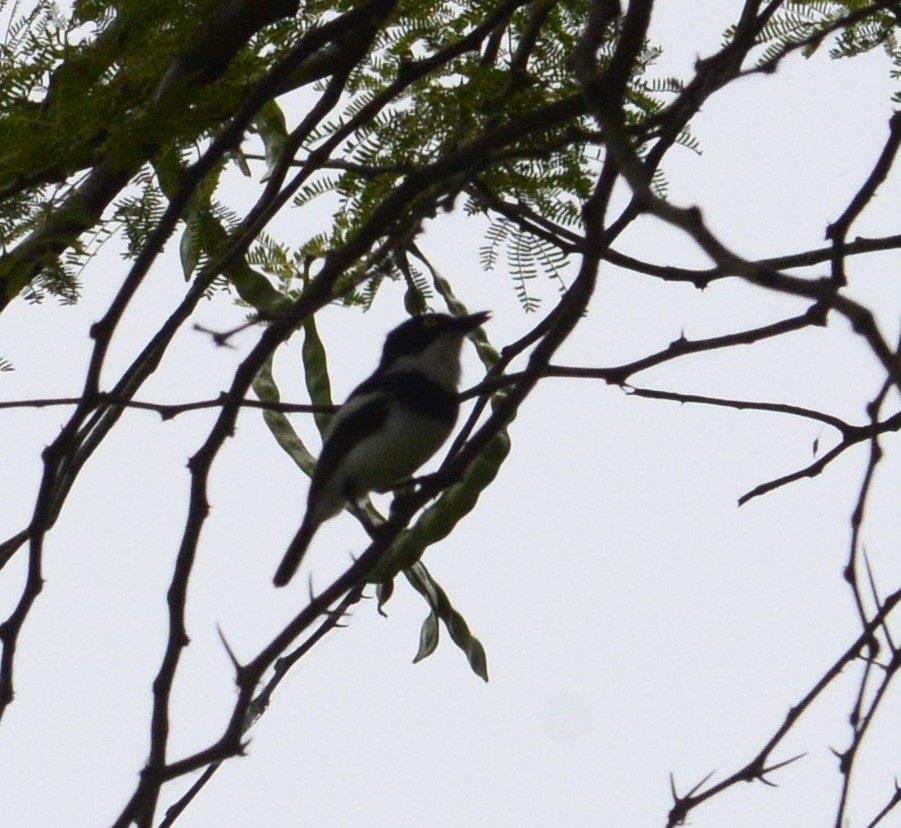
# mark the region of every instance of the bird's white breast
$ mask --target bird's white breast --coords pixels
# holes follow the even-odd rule
[[[359,492],[384,490],[412,476],[416,470],[435,454],[450,434],[454,424],[435,419],[426,418],[401,405],[393,405],[382,428],[366,438],[350,451],[342,464],[354,489]]]

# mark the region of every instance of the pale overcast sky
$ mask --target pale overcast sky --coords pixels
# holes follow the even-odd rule
[[[815,440],[834,442],[835,435],[797,418],[637,399],[597,381],[547,380],[529,400],[512,427],[513,453],[473,514],[424,560],[487,649],[491,682],[483,684],[445,634],[435,655],[413,666],[425,604],[401,579],[383,619],[369,600],[293,670],[252,732],[247,757],[227,763],[177,823],[182,828],[269,826],[663,826],[671,804],[670,773],[683,793],[713,771],[713,782],[746,763],[859,631],[850,593],[841,578],[866,449],[850,452],[826,472],[738,508],[735,501],[755,485],[810,463]],[[153,413],[129,412],[83,473],[45,547],[45,585],[21,639],[15,700],[0,730],[0,823],[5,828],[108,826],[127,800],[146,757],[150,689],[165,642],[165,592],[185,513],[188,457],[200,446],[213,415],[198,412],[162,424]],[[832,63],[824,52],[808,62],[794,56],[774,75],[744,79],[713,99],[691,126],[704,152],[673,151],[664,165],[673,203],[701,205],[714,231],[742,255],[757,258],[814,248],[863,180],[885,141],[893,88],[884,55]],[[233,699],[233,670],[216,628],[240,657],[250,658],[307,599],[306,574],[279,592],[270,583],[276,565],[302,517],[307,482],[274,443],[257,412],[247,411],[213,469],[211,507],[191,588],[188,648],[176,686],[171,758],[202,748],[221,732]],[[875,361],[840,320],[789,339],[682,360],[641,374],[633,382],[648,387],[811,406],[861,423],[882,378]],[[784,318],[805,306],[726,279],[702,292],[604,266],[590,315],[554,361],[565,364],[606,366],[657,351],[676,338],[710,336]],[[834,749],[847,747],[855,678],[849,675],[824,696],[773,757],[807,756],[774,776],[780,787],[739,786],[691,813],[692,828],[831,825],[840,788]],[[79,392],[90,345],[87,332],[117,288],[128,266],[110,249],[85,277],[84,299],[76,308],[16,303],[0,319],[0,354],[17,368],[0,376],[3,399],[66,396]],[[455,217],[440,222],[422,239],[470,309],[494,311],[486,331],[500,346],[537,322],[522,312],[506,272],[482,273],[477,255],[483,227]],[[27,526],[40,474],[40,449],[53,439],[65,415],[60,409],[2,411],[1,537]],[[388,286],[369,314],[328,308],[320,316],[338,400],[374,368],[385,332],[401,320],[399,290]],[[181,402],[218,395],[259,332],[250,330],[227,350],[186,329],[140,399]],[[741,2],[658,2],[651,36],[667,49],[659,73],[686,76],[696,58],[714,52]],[[849,814],[855,828],[888,798],[901,771],[900,704],[890,698],[871,740]],[[111,355],[106,381],[112,381],[183,293],[184,280],[173,249],[157,267],[126,318],[127,334]],[[901,577],[897,525],[898,464],[889,439],[863,540],[880,582],[892,589]],[[878,305],[886,339],[897,338],[901,289],[896,252],[851,268],[851,294]],[[366,538],[352,518],[343,515],[320,530],[305,566],[319,588],[341,571]],[[703,266],[706,258],[675,231],[647,219],[630,229],[617,248],[655,263]],[[851,235],[898,233],[899,182],[894,176]],[[278,357],[277,374],[285,400],[304,402],[296,336]],[[220,293],[198,311],[200,323],[221,330],[244,316]],[[0,573],[0,613],[7,614],[18,596],[26,559],[21,555]],[[316,446],[311,419],[298,414],[295,427]],[[290,240],[294,217],[287,213],[272,230]],[[478,363],[470,352],[464,381],[479,381]],[[188,786],[172,784],[160,815]],[[546,309],[557,295],[549,282],[542,290]]]

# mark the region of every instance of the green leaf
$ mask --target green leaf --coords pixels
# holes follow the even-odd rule
[[[266,181],[269,177],[283,150],[288,134],[284,113],[278,104],[274,101],[268,101],[260,110],[254,122],[256,128],[263,142],[266,168],[261,180]]]
[[[420,634],[419,649],[414,660],[414,664],[431,655],[437,647],[439,636],[438,620],[443,622],[455,644],[463,651],[473,672],[485,681],[489,680],[486,652],[482,644],[471,632],[464,618],[451,604],[444,590],[433,578],[423,563],[419,562],[403,572],[408,581],[426,600],[430,607],[430,612],[423,624]]]
[[[377,584],[376,589],[377,607],[379,614],[386,618],[386,614],[383,609],[394,593],[395,585],[394,579]]]
[[[430,655],[436,650],[439,640],[439,623],[437,614],[432,610],[427,616],[422,625],[420,633],[420,641],[418,651],[412,662],[417,663]]]
[[[280,412],[266,409],[263,413],[264,420],[278,444],[307,475],[311,475],[315,464],[315,459],[297,434],[286,415]],[[279,402],[281,397],[272,373],[272,356],[270,356],[253,381],[253,391],[262,402]]]
[[[315,316],[309,316],[303,323],[303,334],[302,357],[306,387],[314,405],[328,406],[333,405],[326,349],[318,333]],[[324,433],[333,415],[318,413],[314,415],[320,434]]]
[[[190,278],[198,263],[200,258],[200,251],[193,231],[190,223],[186,223],[183,233],[180,240],[179,251],[183,274],[186,281],[190,280]]]

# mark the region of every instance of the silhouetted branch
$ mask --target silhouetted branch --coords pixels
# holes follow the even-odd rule
[[[798,704],[790,708],[784,720],[754,758],[740,769],[704,791],[691,793],[681,798],[676,798],[667,823],[667,828],[674,828],[683,824],[690,811],[715,796],[739,783],[762,779],[763,775],[792,761],[798,757],[767,767],[766,763],[769,756],[791,730],[800,718],[822,694],[823,690],[831,684],[849,664],[859,657],[862,650],[866,648],[871,637],[901,600],[901,589],[888,596],[880,610],[856,639],[820,678]]]
[[[901,17],[898,3],[877,2],[855,10],[805,39],[789,43],[764,67],[744,68],[784,2],[745,0],[726,44],[698,63],[690,77],[666,85],[669,104],[636,105],[648,87],[634,84],[655,56],[648,39],[652,0],[593,0],[576,46],[544,94],[545,79],[532,74],[563,5],[532,0],[504,0],[442,39],[402,56],[382,51],[401,9],[394,0],[366,0],[322,23],[307,21],[276,49],[280,57],[211,121],[191,164],[179,156],[166,175],[159,164],[161,206],[133,264],[100,320],[91,328],[92,348],[81,394],[53,399],[5,400],[0,409],[71,407],[59,434],[43,453],[44,469],[29,525],[0,545],[0,569],[27,544],[28,566],[16,604],[0,627],[0,717],[12,700],[17,648],[41,587],[43,546],[84,466],[127,409],[151,411],[165,421],[196,410],[215,414],[190,462],[190,487],[185,522],[167,587],[167,642],[154,679],[148,760],[114,827],[151,828],[166,783],[202,772],[159,823],[170,828],[225,761],[244,752],[248,731],[267,709],[282,679],[329,631],[341,626],[369,582],[389,582],[403,567],[402,543],[476,471],[540,382],[552,378],[592,379],[619,386],[631,396],[796,417],[837,430],[839,442],[804,467],[756,486],[738,504],[824,470],[851,448],[866,441],[870,456],[851,517],[851,538],[844,575],[853,592],[860,628],[857,638],[802,697],[748,763],[716,783],[711,773],[683,795],[674,786],[668,825],[681,824],[697,806],[745,781],[773,784],[775,773],[801,757],[774,760],[788,732],[843,671],[859,670],[848,747],[837,753],[842,780],[835,823],[844,822],[861,747],[892,692],[901,658],[890,629],[901,589],[882,597],[881,580],[860,540],[886,433],[901,431],[901,416],[887,405],[901,387],[901,341],[892,349],[878,324],[888,312],[845,291],[845,257],[901,248],[901,236],[846,239],[892,168],[901,142],[901,114],[891,116],[887,141],[863,184],[827,232],[830,246],[767,258],[741,256],[723,241],[699,209],[662,198],[655,184],[665,156],[715,94],[748,74],[772,72],[785,57],[888,9]],[[496,357],[486,339],[478,342],[488,376],[460,397],[477,400],[441,468],[396,497],[387,522],[367,529],[372,541],[347,570],[309,600],[244,663],[222,637],[236,674],[237,694],[221,732],[190,754],[173,759],[170,735],[173,689],[187,642],[189,598],[199,540],[208,518],[211,475],[243,409],[320,414],[335,407],[247,399],[255,378],[308,317],[334,301],[355,301],[366,283],[415,257],[429,268],[439,293],[453,310],[455,299],[417,242],[429,221],[454,208],[462,194],[473,207],[559,251],[578,264],[578,273],[550,311]],[[813,408],[630,386],[635,374],[689,357],[764,341],[793,343],[784,336],[826,324],[838,314],[879,362],[885,380],[862,426]],[[807,310],[774,322],[697,339],[681,336],[664,347],[620,365],[592,367],[554,363],[560,348],[586,317],[604,262],[666,282],[686,282],[702,288],[719,279],[738,278],[764,295],[796,297]],[[264,141],[266,161],[266,179],[254,204],[232,223],[213,217],[222,236],[184,269],[194,271],[183,296],[126,369],[110,379],[107,354],[119,345],[126,312],[180,223],[189,227],[218,172],[279,94],[318,79],[314,98],[290,131],[283,121],[274,148]],[[235,369],[227,390],[212,399],[167,404],[135,399],[203,298],[223,278],[254,311],[252,321],[228,331],[203,330],[224,346],[240,331],[257,338]],[[159,136],[118,159],[97,158],[57,211],[50,210],[0,260],[0,281],[25,281],[99,219],[143,162],[158,163]],[[146,121],[179,86],[214,82],[262,25],[294,11],[295,0],[275,0],[258,8],[244,0],[228,0],[187,39],[149,86],[154,97],[133,105]],[[380,125],[416,102],[437,71],[455,79],[486,65],[501,79],[459,132],[395,154],[364,151]],[[300,201],[340,172],[340,198],[361,180],[378,195],[358,203],[343,199],[336,232],[303,249],[303,262],[277,271],[281,293],[247,253],[273,217],[294,200]],[[625,230],[644,217],[661,219],[705,251],[711,266],[692,269],[650,262],[613,248]],[[510,169],[553,159],[563,153],[563,168],[578,184],[567,190],[561,173],[544,192],[540,176],[505,189]],[[43,167],[0,183],[0,198],[42,181],[67,180],[72,170]],[[832,262],[831,276],[796,275],[785,271]],[[901,801],[899,788],[869,824],[881,822]],[[92,152],[106,152],[98,135],[74,137]],[[378,75],[359,81],[369,60],[378,61]],[[580,227],[568,226],[576,202],[583,209]],[[336,118],[333,111],[350,96],[353,103]],[[656,329],[648,341],[667,342]]]
[[[668,400],[683,403],[689,403],[731,408],[742,410],[756,410],[795,416],[811,419],[832,426],[844,434],[853,432],[855,427],[836,417],[816,410],[794,405],[721,398],[629,386],[628,390],[631,395],[652,399]]]
[[[897,112],[889,119],[889,136],[875,165],[867,179],[854,196],[843,214],[826,229],[826,236],[833,242],[832,269],[832,280],[840,285],[845,285],[847,281],[844,269],[844,258],[846,254],[846,237],[852,224],[874,197],[878,188],[885,180],[894,162],[901,139],[901,112]]]
[[[224,394],[211,399],[182,403],[155,403],[131,399],[104,392],[98,392],[91,401],[96,405],[112,406],[128,409],[143,410],[157,413],[164,422],[186,413],[222,407],[226,399]],[[284,413],[333,413],[337,406],[323,406],[319,405],[261,401],[252,399],[241,400],[238,406],[245,408],[278,411]],[[0,401],[0,409],[61,407],[78,406],[85,402],[84,396],[25,400]]]
[[[774,73],[784,59],[800,51],[819,48],[825,40],[837,32],[847,29],[851,25],[862,22],[879,12],[898,8],[897,0],[875,0],[872,5],[856,9],[840,17],[808,36],[787,44],[777,55],[759,66],[745,70],[742,75],[769,74]],[[771,4],[775,6],[782,5],[782,0],[780,2]]]
[[[335,610],[323,607],[311,596],[311,604],[318,607],[317,614],[324,619],[315,632],[293,651],[275,660],[273,674],[256,696],[249,699],[245,696],[240,697],[242,708],[239,712],[243,722],[241,735],[245,735],[267,710],[274,692],[293,666],[304,656],[329,632],[339,627],[344,616],[362,596],[363,586],[362,582],[348,592]],[[213,777],[224,761],[234,755],[230,749],[225,748],[220,759],[211,761],[201,775],[178,801],[168,808],[165,817],[157,828],[170,828],[193,800]],[[236,663],[239,686],[245,668]]]

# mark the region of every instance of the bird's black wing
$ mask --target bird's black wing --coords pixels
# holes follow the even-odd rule
[[[391,404],[399,404],[429,418],[453,425],[457,418],[459,406],[456,393],[443,388],[418,372],[410,371],[373,375],[355,389],[336,416],[332,430],[327,436],[311,482],[310,501],[313,502],[322,483],[331,478],[335,470],[350,451],[385,424]],[[345,496],[352,497],[354,493],[346,491]]]
[[[449,431],[457,417],[459,407],[457,395],[435,383],[420,373],[395,371],[371,377],[357,387],[335,416],[314,470],[308,497],[308,509],[301,527],[289,547],[275,575],[274,582],[278,587],[286,585],[298,568],[313,536],[324,517],[318,514],[315,508],[322,490],[334,477],[343,461],[352,450],[385,425],[392,406],[401,406],[416,412],[426,418],[445,423]],[[353,491],[344,491],[339,494],[350,501],[362,493]]]
[[[386,395],[378,393],[378,383],[368,379],[354,391],[336,415],[332,429],[326,439],[314,470],[309,495],[310,502],[314,501],[317,493],[323,482],[330,479],[336,469],[351,450],[367,437],[382,427],[388,415],[390,400]],[[348,497],[354,493],[345,493]]]

